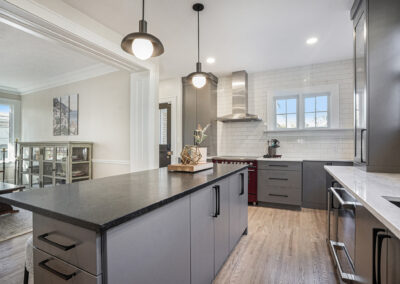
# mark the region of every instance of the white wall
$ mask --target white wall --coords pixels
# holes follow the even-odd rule
[[[237,155],[260,156],[266,153],[267,139],[276,138],[282,142],[278,152],[286,157],[322,159],[353,159],[353,140],[351,128],[353,127],[353,67],[352,60],[346,60],[328,63],[269,71],[250,74],[248,79],[249,99],[249,113],[258,115],[264,120],[260,122],[219,123],[218,138],[218,155]],[[267,105],[268,99],[275,91],[324,85],[337,85],[339,89],[339,127],[348,130],[338,131],[309,132],[301,131],[290,134],[273,132],[265,133],[267,118]],[[231,77],[219,78],[218,89],[218,117],[231,113],[232,100],[231,93]]]
[[[172,163],[177,163],[182,149],[182,83],[181,78],[175,78],[171,79],[165,80],[159,82],[159,103],[172,103],[171,114],[171,146],[173,153],[172,159]]]
[[[129,172],[130,143],[130,76],[128,72],[118,71],[94,78],[22,96],[22,141],[89,141],[94,142],[93,156],[94,160],[93,169],[94,178],[119,174]],[[76,94],[79,93],[79,136],[53,136],[52,102],[54,97]]]

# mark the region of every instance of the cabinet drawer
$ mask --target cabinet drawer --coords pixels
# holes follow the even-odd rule
[[[99,275],[101,272],[101,255],[100,236],[93,231],[47,217],[37,214],[33,214],[33,242],[34,246],[49,254],[67,262],[94,275]]]
[[[38,249],[33,248],[34,274],[34,279],[35,283],[49,283],[56,284],[60,283],[83,284],[101,284],[101,276],[94,276],[88,273],[52,256]]]
[[[293,171],[269,170],[258,170],[258,188],[262,190],[266,188],[276,189],[285,188],[296,188],[301,189],[302,183],[301,176],[301,172]]]
[[[281,189],[268,188],[258,193],[258,200],[264,202],[265,202],[294,205],[301,205],[301,189],[295,188],[279,188]]]
[[[301,171],[302,165],[302,163],[300,162],[296,162],[272,161],[259,161],[258,164],[258,169],[271,170],[276,170],[295,171]]]

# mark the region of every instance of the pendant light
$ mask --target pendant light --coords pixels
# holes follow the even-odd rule
[[[144,19],[144,14],[145,0],[142,0],[142,20],[139,21],[139,32],[131,33],[124,37],[121,43],[121,48],[126,52],[133,55],[142,60],[145,60],[151,57],[159,56],[164,52],[164,48],[160,40],[151,34],[147,33],[147,23]]]
[[[204,5],[200,3],[197,3],[193,5],[193,10],[197,12],[198,22],[198,50],[196,68],[196,72],[194,72],[188,75],[188,78],[192,80],[192,84],[197,88],[201,88],[205,86],[207,80],[208,74],[204,72],[201,71],[200,52],[200,31],[199,12],[204,9]]]

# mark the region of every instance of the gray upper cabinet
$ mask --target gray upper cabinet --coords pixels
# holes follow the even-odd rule
[[[247,211],[248,183],[244,181],[248,180],[247,174],[248,175],[247,171],[231,176],[229,180],[230,200],[230,205],[229,209],[230,213],[229,219],[230,227],[229,250],[232,251],[247,227],[248,209]]]
[[[369,171],[380,172],[400,172],[400,130],[400,114],[399,110],[400,98],[398,91],[398,67],[399,50],[398,41],[400,25],[400,1],[396,0],[355,0],[351,12],[354,29],[354,35],[355,113],[355,162]]]
[[[227,258],[230,252],[229,247],[229,237],[230,232],[229,227],[229,194],[230,196],[229,187],[229,179],[224,179],[217,184],[219,193],[218,208],[218,215],[214,221],[214,228],[215,236],[214,240],[215,254],[214,262],[215,268],[215,276],[217,274]]]
[[[193,145],[193,133],[199,124],[203,127],[210,123],[210,127],[207,131],[208,138],[201,145],[208,148],[208,154],[212,156],[217,155],[217,89],[218,79],[211,74],[211,78],[207,78],[207,83],[203,88],[197,89],[192,84],[186,77],[182,78],[183,92],[183,105],[182,112],[183,120],[182,118],[183,128],[183,145]]]
[[[191,209],[191,270],[191,284],[200,284],[211,283],[214,278],[214,216],[216,209],[216,192],[213,187],[209,187],[194,193],[190,195]]]

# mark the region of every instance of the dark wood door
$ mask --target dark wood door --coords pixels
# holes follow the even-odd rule
[[[159,146],[159,167],[165,167],[171,164],[171,157],[172,153],[171,148],[171,104],[167,103],[160,103],[159,106],[160,113],[159,116],[160,129]]]

